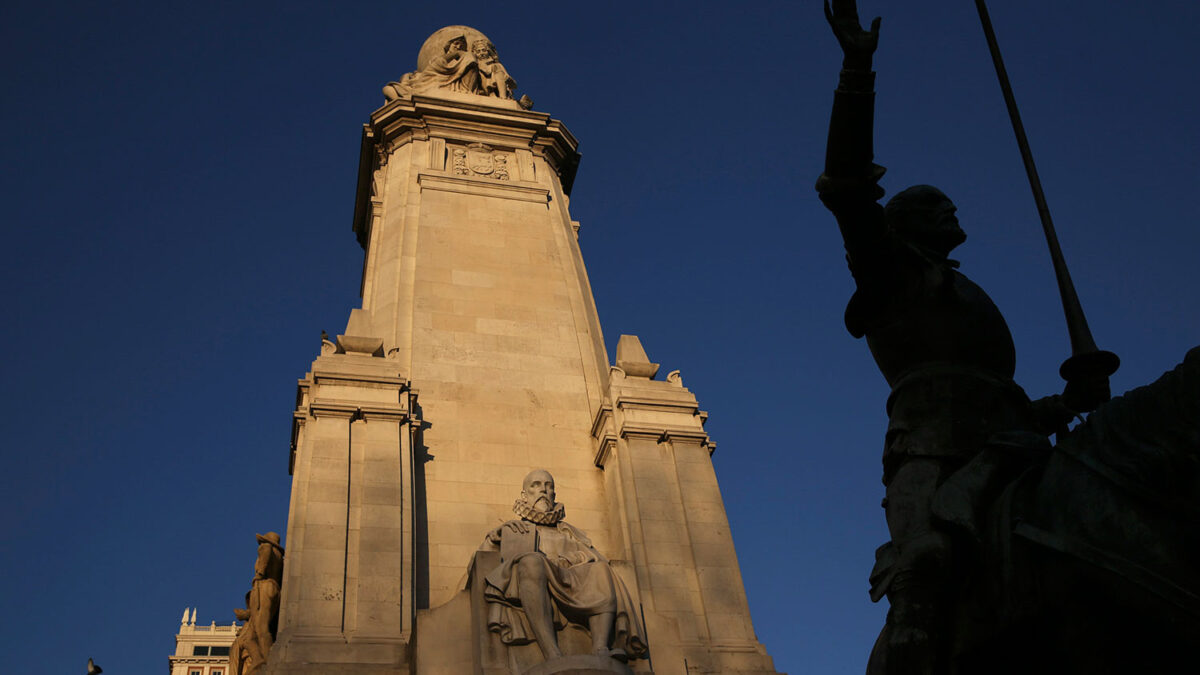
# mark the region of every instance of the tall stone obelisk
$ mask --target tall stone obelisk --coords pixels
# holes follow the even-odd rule
[[[754,635],[700,410],[676,372],[661,381],[635,337],[622,337],[615,366],[610,367],[567,199],[579,157],[576,140],[561,123],[512,99],[513,83],[486,37],[473,29],[454,25],[435,32],[420,50],[417,71],[385,87],[386,102],[364,126],[353,232],[365,251],[360,308],[352,311],[345,333],[327,342],[299,386],[292,441],[293,482],[278,636],[267,670],[272,673],[468,673],[485,671],[469,647],[483,630],[465,601],[468,568],[484,534],[509,517],[522,478],[534,467],[551,471],[572,524],[584,531],[622,577],[644,616],[652,658],[629,663],[634,671],[663,673],[774,672],[771,660]]]

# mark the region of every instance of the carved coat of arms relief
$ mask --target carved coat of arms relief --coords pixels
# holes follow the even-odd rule
[[[451,170],[455,175],[485,177],[497,180],[511,180],[508,167],[510,158],[508,153],[497,151],[489,145],[481,143],[472,143],[464,147],[460,146],[450,148]]]
[[[494,161],[491,147],[481,143],[474,143],[469,145],[467,150],[468,166],[475,175],[481,175],[486,176],[491,175],[494,171]]]

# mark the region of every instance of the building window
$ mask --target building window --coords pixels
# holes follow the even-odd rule
[[[221,670],[211,670],[209,675],[223,675],[223,671]]]
[[[226,646],[212,646],[209,653],[212,656],[230,656],[230,647]],[[222,675],[219,671],[214,671],[209,675]]]
[[[193,647],[193,656],[205,656],[209,655],[209,646],[198,645]]]
[[[189,671],[189,675],[203,675],[202,670],[198,669],[190,669]]]

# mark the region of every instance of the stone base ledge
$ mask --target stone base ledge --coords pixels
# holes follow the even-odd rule
[[[281,636],[281,640],[272,649],[264,673],[268,675],[407,675],[411,674],[409,645],[405,640],[394,638],[361,638],[348,641],[343,636],[315,635],[310,636],[293,634],[289,636]]]
[[[565,656],[545,661],[526,670],[522,675],[633,675],[633,671],[625,664],[612,658],[591,654],[593,655],[577,655]]]

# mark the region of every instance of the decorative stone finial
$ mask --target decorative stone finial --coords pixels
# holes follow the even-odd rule
[[[616,366],[622,369],[627,376],[652,379],[658,371],[660,364],[650,362],[646,353],[638,337],[633,335],[621,335],[618,342],[616,353]]]
[[[338,353],[357,354],[378,357],[384,357],[383,339],[372,335],[373,331],[370,312],[363,309],[353,309],[344,335],[338,335],[336,343]]]

